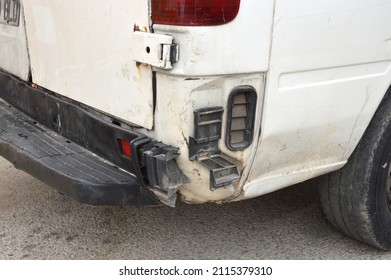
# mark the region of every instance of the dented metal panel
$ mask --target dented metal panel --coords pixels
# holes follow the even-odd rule
[[[151,67],[134,61],[131,56],[133,41],[134,26],[139,26],[143,31],[149,32],[149,9],[148,0],[129,1],[125,0],[114,1],[96,0],[87,0],[83,1],[73,0],[64,1],[54,0],[31,0],[25,2],[27,34],[29,46],[33,82],[67,97],[86,104],[98,110],[114,116],[127,122],[150,129],[153,127],[153,107],[152,76]]]
[[[230,76],[198,77],[194,78],[173,76],[166,73],[157,72],[156,79],[158,84],[155,116],[156,120],[154,130],[136,129],[136,130],[172,146],[178,147],[181,153],[176,160],[183,173],[190,179],[191,183],[180,186],[178,190],[183,200],[189,203],[217,202],[230,201],[241,193],[242,182],[237,181],[238,172],[244,182],[251,164],[252,158],[256,147],[262,110],[264,80],[265,76],[261,73]],[[196,137],[194,122],[194,111],[198,109],[223,106],[223,110],[227,110],[229,96],[234,87],[252,86],[259,95],[256,106],[256,120],[254,125],[256,133],[253,143],[246,149],[242,151],[232,151],[226,146],[224,137],[217,139],[217,147],[221,152],[232,164],[237,166],[230,181],[229,185],[222,184],[221,188],[211,188],[211,171],[197,160],[189,161],[190,154],[191,138]],[[226,135],[227,121],[227,114],[223,113],[221,127],[221,136]]]
[[[186,185],[179,190],[186,201],[193,202],[241,200],[270,192],[337,169],[343,166],[360,139],[391,81],[390,35],[388,31],[391,3],[387,1],[330,1],[322,3],[307,0],[293,1],[276,1],[274,12],[274,1],[243,1],[238,17],[229,24],[217,27],[199,27],[195,28],[168,26],[154,26],[156,32],[173,35],[181,47],[181,59],[170,72],[156,75],[160,86],[157,93],[157,116],[174,124],[171,128],[157,122],[155,133],[158,137],[182,147],[190,144],[187,137],[194,132],[191,112],[196,109],[225,105],[229,93],[234,87],[231,82],[240,79],[240,84],[248,86],[253,83],[239,78],[241,74],[245,77],[252,77],[247,73],[256,72],[260,82],[256,87],[258,98],[254,129],[254,144],[244,151],[229,151],[223,143],[219,142],[219,149],[235,159],[241,174],[240,183],[213,191],[208,191],[209,184],[207,171],[194,163],[188,164],[185,153],[178,158],[181,167],[192,180],[192,185]],[[263,75],[268,76],[267,87],[263,92]],[[173,108],[178,102],[185,105],[179,109]],[[252,37],[245,31],[247,26],[251,31]],[[273,18],[273,25],[267,21]]]

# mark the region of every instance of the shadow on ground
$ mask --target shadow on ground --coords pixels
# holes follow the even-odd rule
[[[246,201],[221,205],[187,205],[180,202],[175,209],[163,207],[154,208],[130,207],[94,207],[82,205],[60,194],[26,174],[16,170],[4,161],[0,161],[0,172],[2,179],[0,186],[0,258],[5,259],[391,259],[391,254],[378,251],[344,236],[332,227],[326,220],[321,211],[317,193],[320,178],[258,198]]]

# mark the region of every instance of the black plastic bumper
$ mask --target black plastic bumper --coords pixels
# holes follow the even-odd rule
[[[143,173],[137,156],[139,143],[148,143],[152,140],[129,129],[124,129],[115,121],[72,101],[61,97],[44,89],[34,87],[5,72],[0,70],[0,154],[14,164],[16,168],[23,170],[58,190],[85,204],[98,205],[157,205],[161,203],[146,185]],[[135,153],[136,160],[127,158],[122,155],[117,139],[125,139],[131,142]]]

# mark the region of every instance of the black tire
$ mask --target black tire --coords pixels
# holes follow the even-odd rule
[[[360,142],[351,156],[348,163],[341,169],[326,176],[329,178],[320,187],[320,197],[323,209],[330,222],[346,234],[368,244],[384,250],[391,250],[391,171],[390,167],[391,155],[391,96],[390,91],[383,100]]]

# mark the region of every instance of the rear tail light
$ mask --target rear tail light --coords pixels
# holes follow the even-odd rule
[[[170,25],[191,26],[204,26],[219,25],[227,23],[233,20],[237,16],[240,5],[240,0],[152,0],[152,19],[153,23]]]
[[[228,101],[228,119],[226,139],[226,144],[230,150],[242,150],[250,146],[252,142],[253,138],[254,124],[256,104],[257,96],[255,90],[251,87],[239,87],[234,90],[231,94]]]

